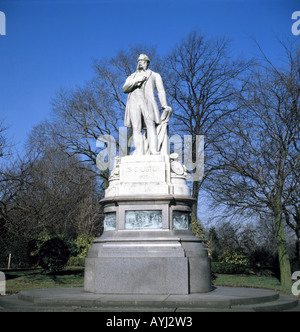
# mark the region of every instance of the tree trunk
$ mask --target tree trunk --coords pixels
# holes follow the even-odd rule
[[[296,226],[295,231],[297,240],[296,238],[296,257],[299,269],[300,267],[300,220],[298,217],[298,221],[294,216],[296,222]]]
[[[193,206],[192,209],[192,216],[194,216],[196,220],[198,219],[197,215],[198,205],[198,197],[200,189],[200,182],[198,181],[193,181],[192,193],[192,197],[196,199],[196,201]]]
[[[296,244],[296,255],[298,266],[299,269],[300,267],[300,239],[298,238],[297,237]]]
[[[291,286],[291,271],[290,262],[287,250],[285,236],[284,232],[282,216],[282,212],[281,208],[277,205],[274,210],[274,214],[276,229],[276,237],[278,250],[278,254],[280,271],[280,281],[282,286]]]
[[[298,264],[299,269],[300,267],[300,212],[298,207],[296,210],[296,212],[294,216],[293,215],[295,222],[296,226],[295,227],[295,231],[297,239],[296,242],[296,256]]]

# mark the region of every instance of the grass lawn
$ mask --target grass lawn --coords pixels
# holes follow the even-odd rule
[[[277,278],[268,276],[245,275],[241,274],[216,274],[216,278],[213,282],[213,285],[218,286],[225,286],[242,287],[263,288],[272,289],[284,294],[291,294],[291,287],[287,287],[281,286],[280,282]]]
[[[6,294],[12,294],[17,293],[22,290],[41,288],[68,287],[76,287],[78,286],[83,287],[84,275],[84,267],[68,267],[55,275],[57,276],[52,276],[44,272],[39,268],[34,269],[12,270],[2,269],[6,277]],[[227,274],[216,274],[216,278],[213,282],[214,286],[252,287],[255,288],[266,288],[276,290],[285,294],[291,294],[291,289],[282,287],[277,278],[264,276],[242,275],[237,274],[233,275]]]
[[[2,269],[2,272],[4,272],[6,277],[6,294],[12,294],[17,293],[22,290],[42,288],[69,287],[83,286],[84,274],[84,267],[68,267],[63,270],[59,272],[54,276],[44,272],[41,268],[31,269],[26,269],[6,270]]]

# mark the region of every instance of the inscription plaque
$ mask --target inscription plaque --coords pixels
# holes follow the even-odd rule
[[[128,163],[121,165],[120,174],[120,180],[123,182],[139,183],[142,182],[165,182],[165,162],[151,162],[150,166],[149,163]]]
[[[104,231],[115,230],[116,230],[116,213],[112,212],[113,213],[107,213],[105,214],[104,223]]]
[[[125,214],[125,229],[161,229],[162,227],[162,211],[160,210],[139,210],[135,211],[126,211]]]

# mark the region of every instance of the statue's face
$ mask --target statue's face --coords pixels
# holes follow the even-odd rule
[[[148,67],[148,61],[147,61],[143,59],[139,59],[138,62],[137,69],[140,70],[146,70]]]

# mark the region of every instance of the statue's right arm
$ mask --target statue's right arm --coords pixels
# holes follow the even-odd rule
[[[130,75],[126,80],[122,90],[123,90],[124,93],[129,93],[133,91],[136,87],[136,81],[134,79],[134,75]]]

